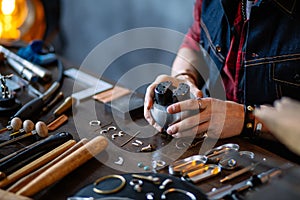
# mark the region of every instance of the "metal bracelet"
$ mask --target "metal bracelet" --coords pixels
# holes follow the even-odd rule
[[[126,180],[123,176],[119,175],[106,175],[108,176],[104,176],[96,180],[93,185],[94,185],[93,190],[95,192],[99,194],[111,194],[117,192],[122,189],[125,185],[126,184]],[[118,186],[112,189],[108,190],[101,190],[95,187],[99,184],[99,183],[103,181],[109,179],[113,179],[111,178],[118,179],[121,181],[121,184]]]

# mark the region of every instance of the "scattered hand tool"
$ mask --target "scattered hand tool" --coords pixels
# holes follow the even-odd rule
[[[7,126],[7,127],[0,130],[0,134],[5,132],[8,131],[12,130],[14,131],[18,131],[22,126],[22,120],[20,118],[16,117],[12,119],[10,125]]]
[[[48,136],[48,131],[47,127],[45,123],[40,121],[36,123],[36,129],[32,131],[20,136],[7,141],[2,143],[0,143],[0,147],[2,147],[13,143],[21,140],[30,136],[37,134],[41,137],[43,138]]]
[[[70,140],[57,147],[51,151],[42,156],[23,167],[19,169],[13,173],[9,175],[4,179],[1,181],[0,182],[0,188],[1,188],[5,187],[23,177],[42,166],[61,154],[68,149],[74,145],[75,145],[76,141],[74,140]]]
[[[61,132],[51,136],[45,139],[40,143],[39,143],[31,148],[25,150],[13,157],[0,164],[0,170],[2,177],[3,178],[21,167],[22,167],[35,159],[40,156],[55,148],[65,142],[73,138],[71,134],[65,132]]]
[[[107,139],[103,136],[97,136],[89,142],[54,165],[41,174],[16,193],[17,195],[31,196],[35,194],[50,185],[59,180],[90,159],[102,151],[107,147],[108,143]]]
[[[70,154],[75,151],[88,142],[89,141],[85,138],[84,138],[78,142],[73,146],[47,164],[31,173],[24,177],[19,180],[7,189],[6,191],[13,192],[15,193],[16,192],[26,185],[35,178],[42,173],[55,164]]]

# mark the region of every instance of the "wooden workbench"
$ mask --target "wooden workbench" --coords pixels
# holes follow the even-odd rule
[[[170,158],[183,158],[205,152],[213,146],[228,143],[235,143],[239,145],[241,150],[252,151],[255,155],[255,159],[260,160],[265,157],[267,161],[258,166],[253,172],[249,172],[240,177],[226,183],[222,184],[218,180],[231,172],[225,171],[215,177],[196,184],[203,192],[207,192],[214,188],[218,188],[227,184],[233,184],[246,179],[253,174],[262,172],[273,167],[282,166],[288,162],[294,165],[299,161],[299,157],[294,155],[285,149],[277,152],[287,155],[287,159],[261,147],[265,144],[259,140],[255,142],[242,138],[238,137],[221,140],[213,140],[209,139],[206,141],[188,149],[178,156],[178,150],[175,145],[171,142],[163,135],[159,133],[153,134],[156,130],[149,128],[149,132],[143,132],[137,137],[145,143],[153,144],[159,149],[168,144],[169,147],[167,153],[162,151],[158,151],[147,156],[143,156],[131,157],[138,154],[138,149],[130,144],[120,147],[121,144],[128,139],[129,135],[112,140],[109,134],[106,135],[110,142],[110,146],[107,150],[83,165],[53,185],[35,195],[33,198],[37,200],[61,200],[74,195],[79,190],[83,187],[93,182],[100,177],[111,174],[120,174],[134,172],[143,172],[143,169],[137,167],[137,163],[142,161],[151,163],[151,159],[170,160]],[[69,119],[67,123],[62,126],[52,134],[62,131],[66,131],[72,134],[77,141],[84,137],[91,138],[99,134],[99,131],[95,131],[98,127],[90,127],[89,121],[97,119],[104,125],[110,122],[120,130],[126,127],[125,133],[134,134],[139,126],[143,127],[148,125],[143,118],[138,119],[134,121],[117,118],[113,118],[111,114],[105,110],[105,105],[90,98],[80,104],[71,111],[67,112]],[[23,142],[0,149],[0,155],[4,156],[22,147],[22,145],[32,142],[32,140],[23,141]],[[72,94],[73,80],[66,77],[61,90],[64,92],[65,97]],[[111,161],[116,161],[119,156],[123,156],[124,164],[120,166]],[[51,110],[48,114],[41,116],[40,120],[47,120],[51,115]],[[6,126],[7,118],[1,117],[1,127]],[[168,173],[167,167],[159,171],[161,173]],[[0,139],[7,139],[7,135],[1,135]],[[148,158],[145,160],[140,160],[142,157]],[[272,146],[268,142],[268,149]],[[23,101],[27,101],[27,98],[23,98]],[[137,154],[130,154],[131,151]],[[125,152],[130,152],[128,156]],[[283,148],[277,143],[278,147]],[[132,125],[137,124],[137,126]]]

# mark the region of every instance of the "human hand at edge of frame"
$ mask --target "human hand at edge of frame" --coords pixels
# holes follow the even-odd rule
[[[274,102],[274,107],[268,106],[263,106],[259,109],[255,109],[255,116],[260,119],[277,139],[288,147],[292,151],[300,155],[300,145],[299,147],[300,139],[300,102],[291,99],[284,96],[282,99]]]
[[[167,75],[159,75],[153,83],[149,85],[146,91],[144,102],[144,116],[145,118],[148,122],[151,125],[156,129],[161,132],[162,131],[162,127],[157,124],[152,117],[150,111],[154,103],[154,91],[157,85],[162,82],[167,81],[171,81],[174,86],[177,87],[179,84],[180,83],[184,82],[190,86],[190,92],[195,98],[199,98],[203,97],[203,95],[202,91],[198,89],[196,85],[188,80],[181,79],[177,78]]]
[[[167,133],[177,138],[182,137],[199,135],[202,136],[205,132],[209,138],[226,138],[238,135],[240,134],[243,128],[244,120],[244,105],[236,103],[232,101],[225,101],[213,98],[203,98],[201,99],[192,99],[180,102],[171,105],[166,109],[170,113],[177,113],[181,111],[192,110],[200,110],[197,114],[187,117],[176,123],[175,123],[168,127]]]

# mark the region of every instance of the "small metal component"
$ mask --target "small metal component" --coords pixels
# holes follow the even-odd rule
[[[93,120],[89,122],[89,125],[92,126],[100,126],[101,125],[101,121],[97,120]]]
[[[168,179],[170,178],[166,179],[165,179],[159,187],[159,189],[164,190],[167,185],[173,182],[172,179]]]
[[[109,126],[107,129],[107,131],[114,130],[114,131],[118,129],[114,126]]]
[[[175,192],[184,194],[189,197],[190,197],[191,200],[196,200],[196,198],[194,194],[185,190],[175,188],[171,188],[167,190],[162,193],[161,198],[161,199],[165,199],[167,198],[166,195],[170,193],[174,193]]]
[[[124,133],[123,131],[119,131],[118,134],[113,134],[112,137],[113,141],[116,137],[121,137],[125,134]]]
[[[112,137],[112,141],[113,140],[120,135],[116,134],[112,134],[111,139]]]
[[[133,185],[133,189],[138,192],[141,192],[142,191],[142,187],[141,186],[143,185],[143,181],[138,179],[132,179],[129,183],[132,187]]]
[[[141,146],[137,143],[133,142],[132,145],[137,147]]]
[[[162,169],[166,166],[166,162],[161,160],[155,160],[153,161],[152,162],[152,166],[153,172],[155,172],[156,174],[157,170],[161,170]]]
[[[140,162],[136,165],[140,168],[144,167],[144,164],[141,162]]]
[[[100,126],[100,128],[98,128],[95,130],[93,131],[96,132],[101,129],[112,124],[114,122],[110,122],[104,125]]]
[[[228,143],[229,144],[225,144],[214,148],[204,153],[205,156],[207,156],[207,158],[211,158],[219,155],[229,151],[237,151],[239,150],[239,146],[238,144]]]
[[[233,159],[229,159],[227,163],[227,164],[229,167],[233,167],[236,166],[237,162],[236,160],[232,158]]]
[[[141,145],[143,145],[143,142],[139,140],[135,140],[135,142]]]
[[[150,193],[146,193],[146,199],[149,200],[154,200],[154,193],[152,192],[148,192]]]
[[[140,175],[136,174],[132,174],[132,177],[135,178],[144,180],[152,182],[155,184],[160,184],[161,182],[159,177],[147,176]]]
[[[132,140],[138,135],[142,132],[138,131],[126,141],[121,145],[121,147],[125,146],[127,144]]]
[[[122,165],[124,161],[125,160],[121,157],[118,157],[119,160],[115,162],[114,163],[118,165]]]
[[[212,177],[216,175],[221,172],[221,167],[217,165],[213,164],[209,164],[202,166],[202,167],[189,172],[184,174],[182,178],[183,180],[187,180],[193,182],[193,183],[197,183],[201,181]]]
[[[154,160],[152,163],[154,167],[165,167],[166,166],[166,162],[161,160]]]
[[[142,148],[141,149],[140,151],[143,152],[150,152],[154,150],[153,146],[150,144]]]
[[[105,129],[103,130],[102,131],[101,129],[100,134],[105,134],[109,132]]]
[[[176,161],[173,164],[169,165],[169,173],[173,175],[182,175],[187,172],[191,170],[196,169],[204,165],[207,161],[207,157],[202,155],[195,155],[187,158]]]

